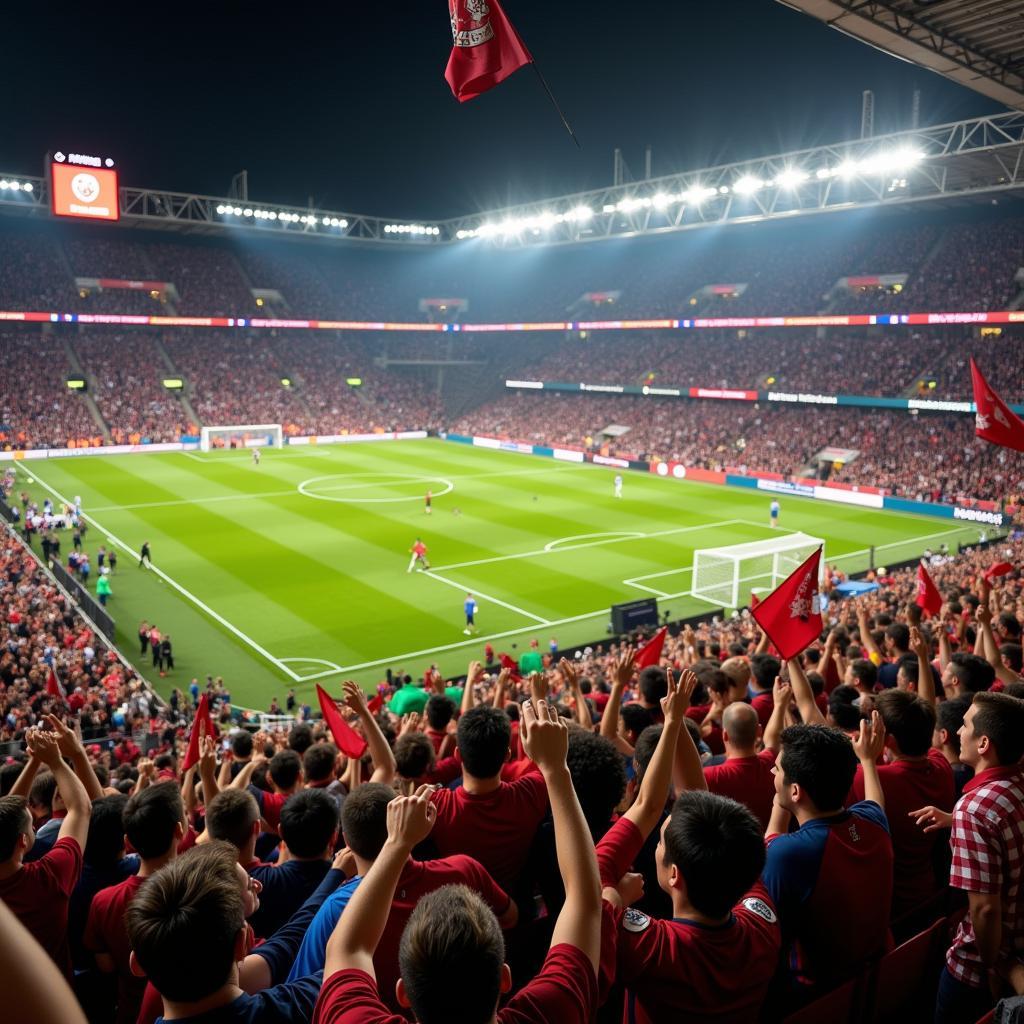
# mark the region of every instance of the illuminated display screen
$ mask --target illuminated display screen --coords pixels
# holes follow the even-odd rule
[[[362,378],[358,377],[350,377],[345,380],[347,384],[352,387],[360,387],[362,384]]]
[[[55,162],[51,163],[51,211],[57,216],[99,220],[117,221],[119,217],[118,188],[118,175],[116,169]]]
[[[84,378],[78,377],[68,377],[65,382],[69,390],[86,390],[86,382]]]
[[[182,378],[164,378],[162,381],[164,388],[168,390],[181,390],[184,386]]]

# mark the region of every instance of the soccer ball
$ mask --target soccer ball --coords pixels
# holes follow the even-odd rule
[[[33,484],[35,481],[33,480],[35,479],[30,476],[27,478],[29,484]]]

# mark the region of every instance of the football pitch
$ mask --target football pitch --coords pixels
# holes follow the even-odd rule
[[[372,688],[390,667],[419,677],[432,662],[446,675],[460,674],[488,641],[515,657],[536,637],[544,650],[553,636],[561,647],[605,637],[611,604],[654,596],[673,619],[715,609],[689,595],[693,550],[759,540],[797,530],[824,539],[826,560],[850,572],[866,568],[872,544],[879,564],[917,557],[927,547],[978,539],[977,528],[934,519],[783,496],[779,531],[768,526],[769,494],[625,472],[622,499],[613,497],[614,470],[431,440],[265,450],[259,467],[247,451],[69,458],[18,464],[18,489],[70,502],[78,494],[90,526],[85,543],[95,572],[99,544],[119,549],[110,605],[122,650],[162,693],[208,674],[223,675],[236,704],[262,710],[293,687],[300,699],[311,697],[317,679],[336,692],[346,677]],[[143,617],[172,637],[177,669],[163,680],[138,655],[137,626]],[[431,571],[408,573],[409,549],[418,536],[428,546]],[[470,590],[478,603],[478,636],[464,636],[463,601]],[[137,551],[144,540],[150,541],[155,570],[139,570]],[[426,490],[434,495],[432,515],[424,512]],[[71,549],[70,533],[62,536],[62,555]]]

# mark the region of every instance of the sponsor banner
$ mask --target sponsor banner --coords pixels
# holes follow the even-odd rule
[[[856,491],[824,486],[815,486],[811,488],[813,497],[822,500],[878,509],[883,508],[883,497],[879,494],[867,493],[863,491]]]
[[[70,448],[37,449],[0,452],[0,461],[64,458],[80,456],[137,454],[144,453],[170,452],[194,449],[197,445],[178,442],[129,445],[93,446]]]
[[[534,450],[532,445],[517,442],[507,441],[503,441],[499,443],[500,450],[505,451],[523,454],[533,454]]]
[[[808,497],[815,497],[816,488],[788,481],[757,478],[756,489],[777,493],[792,494]]]
[[[505,383],[506,388],[516,388],[543,389],[545,386],[544,382],[538,381],[516,380],[506,380]]]
[[[486,437],[474,436],[471,443],[475,446],[495,450],[499,449],[501,443],[498,439]]]
[[[595,464],[609,466],[626,469],[630,468],[630,461],[623,459],[595,454],[591,456],[589,455],[586,457]]]
[[[667,388],[648,386],[646,385],[641,388],[642,395],[677,397],[681,397],[683,392],[678,388]]]
[[[622,393],[627,389],[622,385],[616,385],[594,384],[580,383],[579,387],[580,391],[588,392],[611,393]]]
[[[734,389],[726,389],[691,387],[688,392],[690,398],[702,398],[751,401],[757,401],[760,395],[756,390]]]
[[[909,499],[887,496],[883,497],[883,509],[934,516],[949,519],[953,518],[953,507],[926,502],[922,502]]]
[[[285,443],[289,446],[297,445],[298,446],[304,446],[310,444],[310,438],[307,436],[302,436],[300,437],[290,437],[285,439]]]
[[[726,474],[726,484],[736,486],[753,489],[757,489],[758,485],[758,478],[729,473],[731,474]]]
[[[974,403],[967,401],[932,400],[910,399],[907,403],[907,408],[930,411],[942,411],[972,413],[976,411]]]
[[[806,404],[839,405],[838,396],[807,393],[774,392],[768,391],[766,395],[767,400],[773,402],[780,402]]]
[[[671,461],[667,462],[650,463],[650,471],[660,476],[680,480],[684,479],[696,482],[724,485],[726,481],[726,474],[722,472],[711,471],[701,468],[688,467],[681,463]]]
[[[307,441],[311,444],[340,444],[399,440],[422,439],[428,436],[427,431],[402,431],[398,432],[390,432],[363,434],[321,435],[311,436]],[[294,443],[294,438],[288,443]]]
[[[158,281],[145,281],[107,278],[96,279],[95,284],[104,290],[125,289],[131,290],[156,291],[163,292],[166,288],[166,282]]]
[[[953,509],[953,518],[964,521],[1000,527],[1004,524],[1004,516],[1002,512],[958,506]]]
[[[557,460],[571,462],[581,463],[585,461],[584,455],[583,451],[556,448],[552,450],[553,457]]]

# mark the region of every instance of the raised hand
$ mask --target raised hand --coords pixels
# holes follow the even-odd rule
[[[484,672],[482,663],[478,661],[473,661],[468,665],[466,680],[466,685],[471,687],[480,682]]]
[[[65,757],[72,757],[77,753],[84,752],[80,739],[74,731],[70,728],[55,715],[47,714],[42,717],[48,725],[56,740],[61,754]]]
[[[530,674],[529,683],[531,698],[535,703],[539,701],[545,701],[548,695],[550,688],[550,682],[545,673],[534,672]]]
[[[564,679],[567,687],[575,693],[579,688],[579,676],[575,665],[563,657],[558,664],[558,668]]]
[[[862,762],[866,761],[874,764],[884,751],[886,732],[879,711],[873,710],[871,714],[870,726],[867,720],[861,720],[859,734],[853,741],[853,747],[858,759]]]
[[[358,869],[354,855],[348,847],[343,847],[336,853],[332,863],[332,869],[342,871],[346,879],[350,879],[358,873]]]
[[[926,833],[950,829],[952,825],[952,814],[931,805],[909,812],[909,816],[915,819],[915,824]]]
[[[61,754],[56,736],[54,734],[35,729],[27,733],[26,739],[27,747],[31,756],[48,767],[52,770],[61,760]]]
[[[434,790],[432,785],[421,785],[413,796],[398,796],[387,805],[387,817],[388,839],[410,850],[428,836],[436,820],[437,808],[429,799]]]
[[[926,661],[930,661],[930,650],[928,642],[917,627],[910,628],[910,649],[918,658]]]
[[[545,699],[525,701],[522,707],[521,737],[526,754],[534,761],[543,772],[554,771],[565,766],[568,747],[568,729],[566,724]]]
[[[773,686],[773,701],[776,706],[787,709],[793,698],[791,684],[780,677],[776,677]]]
[[[626,649],[617,659],[615,665],[615,682],[617,686],[624,688],[631,680],[634,672],[634,652],[630,649]]]
[[[343,684],[344,701],[349,708],[359,715],[369,715],[366,695],[358,683],[347,679]]]
[[[420,721],[420,715],[416,712],[411,712],[404,715],[401,720],[400,736],[419,731]]]
[[[675,679],[675,672],[667,672],[668,680],[668,688],[666,696],[660,700],[661,706],[666,722],[681,720],[685,715],[698,682],[697,676],[689,669],[684,669],[677,683]]]

